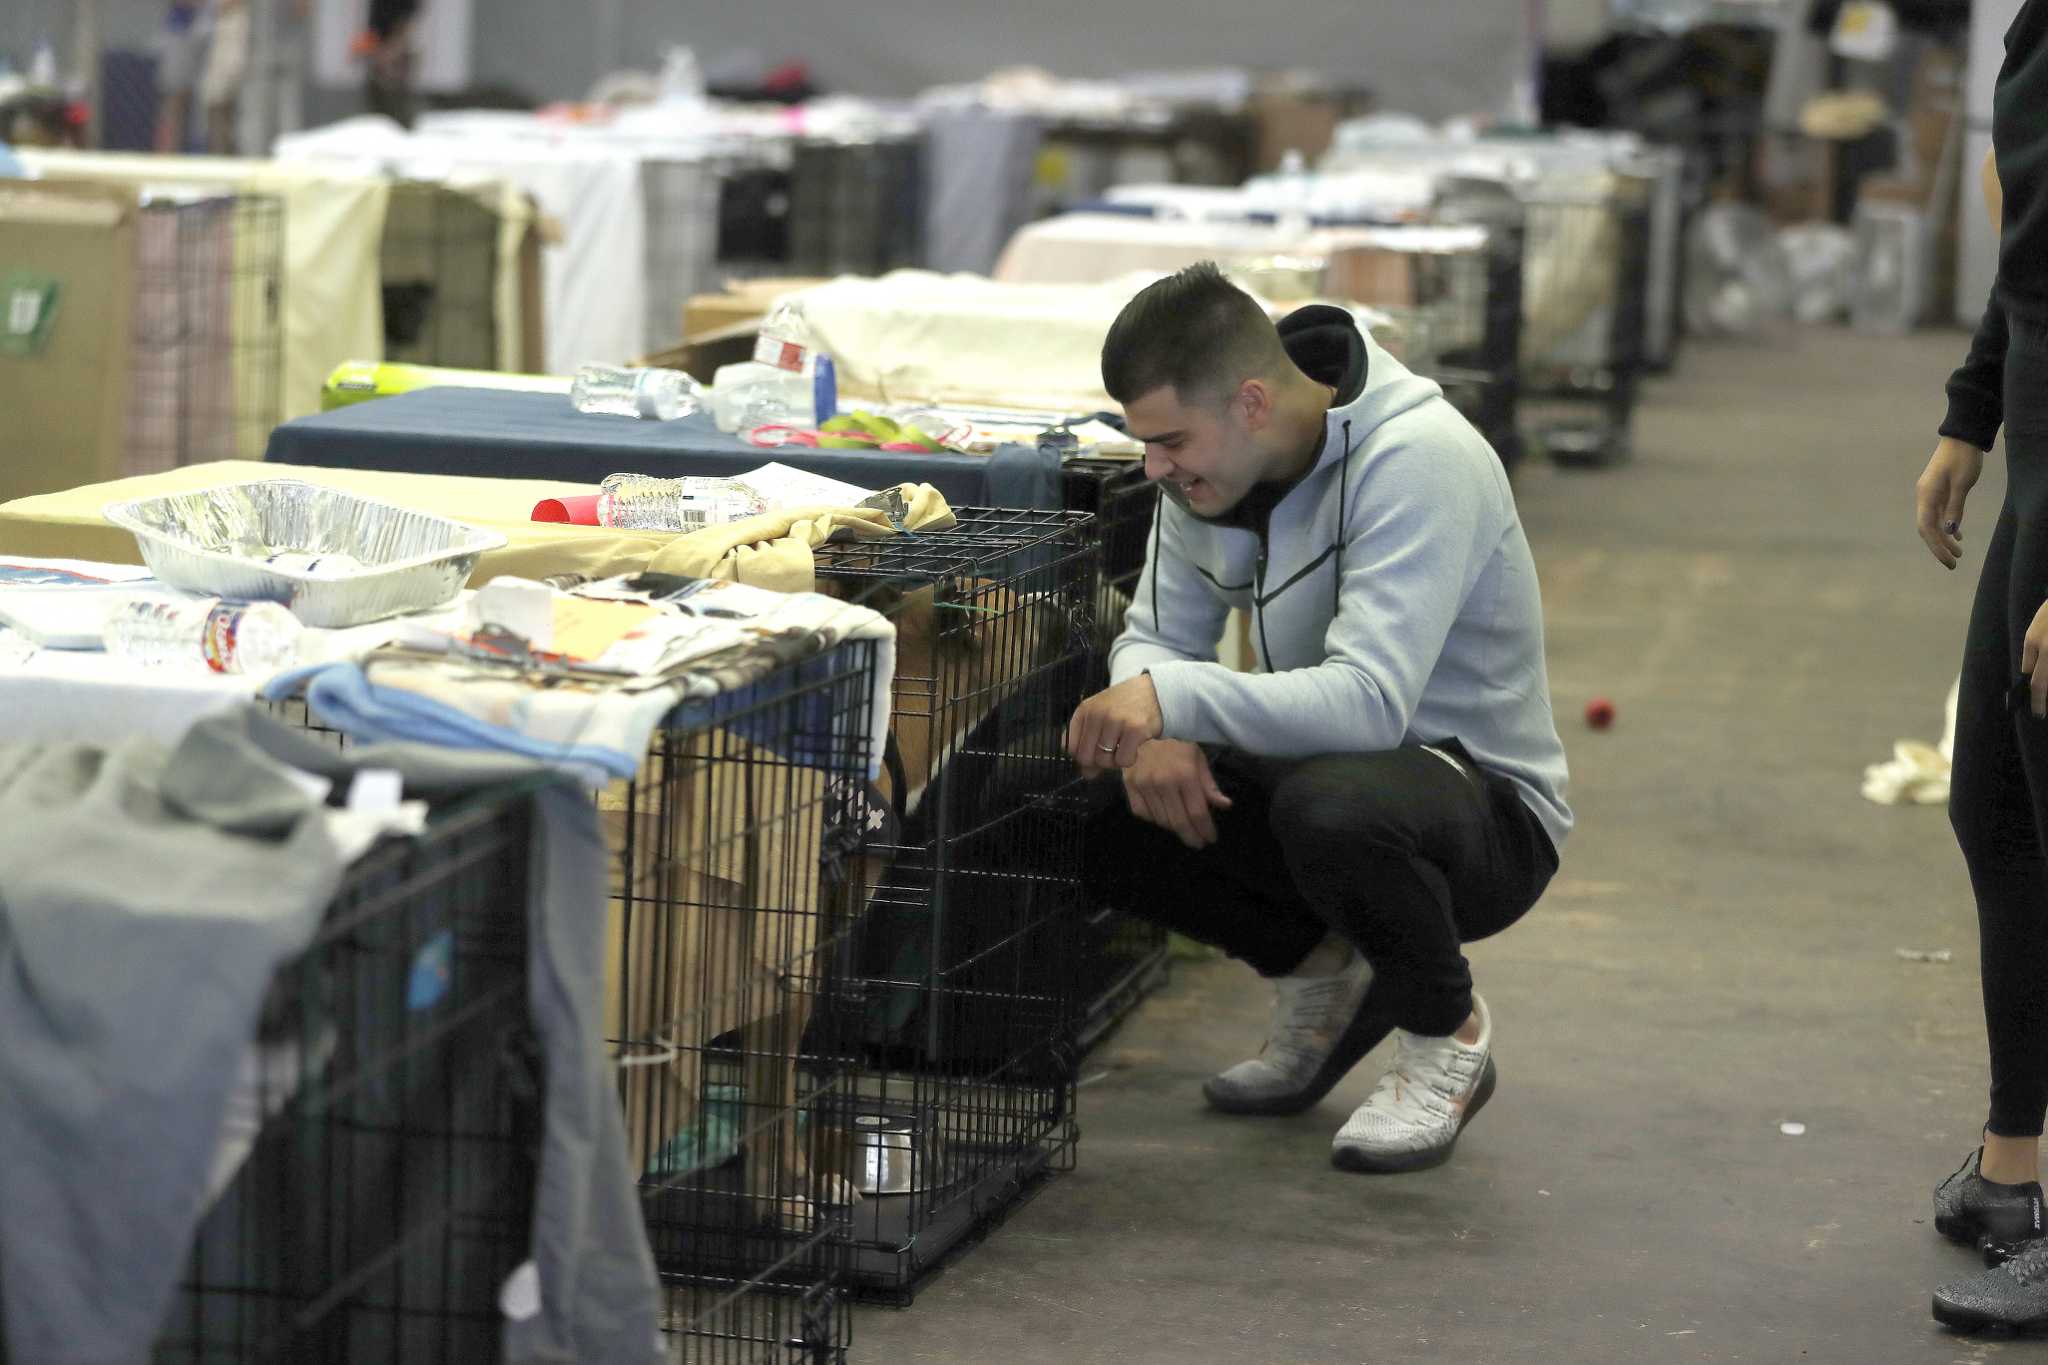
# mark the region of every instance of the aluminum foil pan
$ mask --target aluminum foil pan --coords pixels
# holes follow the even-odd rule
[[[279,479],[241,483],[108,505],[102,515],[135,535],[145,563],[164,583],[224,599],[280,601],[308,626],[340,628],[445,605],[465,585],[482,553],[507,544],[503,536],[444,518],[303,481]]]

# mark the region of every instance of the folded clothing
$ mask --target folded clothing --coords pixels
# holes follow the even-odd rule
[[[315,666],[278,675],[264,691],[273,700],[303,693],[316,720],[359,741],[406,740],[463,749],[495,750],[534,759],[592,786],[636,775],[655,730],[678,706],[693,702],[678,724],[738,724],[752,741],[806,763],[836,766],[846,746],[829,711],[803,713],[795,725],[786,725],[780,709],[756,706],[826,675],[822,656],[848,640],[874,641],[878,673],[866,713],[867,777],[878,777],[887,736],[894,667],[895,629],[878,613],[820,595],[771,593],[728,582],[706,582],[667,609],[666,623],[707,634],[725,648],[690,656],[678,669],[660,677],[605,679],[586,674],[535,679],[533,673],[469,659],[386,658]]]

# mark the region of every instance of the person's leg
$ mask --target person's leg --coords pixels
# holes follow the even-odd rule
[[[1474,764],[1455,743],[1378,753],[1322,756],[1293,764],[1275,784],[1270,818],[1297,887],[1326,922],[1353,943],[1374,968],[1374,994],[1401,1027],[1419,1035],[1449,1036],[1472,1021],[1472,978],[1460,945],[1499,932],[1527,913],[1555,870],[1555,854],[1511,784]]]
[[[2028,1060],[2044,1035],[2037,965],[2048,951],[2048,919],[2040,908],[2048,898],[2048,863],[2042,855],[2018,734],[2032,720],[2016,706],[2017,655],[2008,620],[2012,610],[2012,565],[2018,518],[2010,502],[2000,515],[1980,581],[1965,651],[1951,780],[1950,818],[1971,879],[1979,919],[1981,980],[1992,1076],[1985,1177],[2005,1184],[2037,1179],[2013,1141],[2039,1133],[2038,1081],[2029,1076]]]
[[[1496,1082],[1490,1013],[1474,991],[1461,944],[1499,932],[1527,912],[1557,869],[1554,850],[1512,783],[1479,767],[1455,742],[1382,753],[1318,757],[1295,766],[1275,787],[1272,817],[1297,885],[1317,910],[1355,944],[1374,972],[1362,1013],[1396,1023],[1394,1053],[1381,1082],[1332,1139],[1331,1159],[1340,1169],[1378,1173],[1419,1170],[1448,1160],[1464,1128],[1489,1100]]]
[[[1211,1076],[1203,1085],[1204,1098],[1215,1110],[1238,1115],[1286,1115],[1311,1109],[1393,1028],[1390,1020],[1365,1006],[1373,978],[1367,964],[1312,911],[1294,886],[1268,812],[1270,793],[1256,761],[1225,752],[1212,759],[1212,772],[1233,805],[1215,813],[1219,841],[1207,849],[1189,850],[1174,836],[1130,814],[1119,778],[1107,778],[1095,794],[1105,805],[1088,829],[1088,881],[1103,901],[1230,952],[1272,981],[1275,999],[1272,1021],[1259,1054]]]
[[[2042,830],[2048,827],[2048,724],[2031,716],[2021,669],[2024,636],[2048,594],[2048,384],[2048,339],[2016,326],[2007,360],[2006,446],[2009,491],[1973,606],[1960,701],[1950,814],[1972,878],[1979,915],[1982,981],[1992,1080],[1984,1159],[1986,1178],[2007,1184],[2038,1179],[2037,1146],[2048,1101],[2048,861]]]
[[[1935,1228],[1952,1240],[1982,1247],[1996,1260],[2041,1232],[2042,1207],[2037,1148],[2048,1079],[2048,1003],[2038,977],[2048,957],[2048,859],[2044,859],[2034,781],[2048,766],[2025,752],[2048,736],[2027,710],[2020,682],[2021,641],[2048,582],[2048,565],[2033,562],[2048,548],[2028,528],[2042,513],[2033,485],[2045,481],[2019,464],[2035,445],[2025,434],[2033,424],[2023,411],[2007,439],[2012,475],[1985,557],[1970,620],[1958,690],[1949,816],[1970,875],[1979,920],[1981,981],[1992,1082],[1983,1143],[1934,1193]],[[1937,1294],[1937,1315],[1951,1289],[1948,1285]]]
[[[1241,760],[1224,753],[1211,764],[1219,785],[1232,800],[1232,808],[1215,812],[1219,842],[1201,850],[1190,850],[1173,834],[1131,813],[1118,775],[1104,777],[1093,797],[1099,804],[1086,829],[1084,879],[1092,895],[1100,901],[1227,952],[1268,977],[1283,977],[1298,968],[1328,934],[1327,926],[1313,915],[1290,884],[1284,858],[1268,819],[1269,792],[1247,777]]]
[[[155,152],[168,155],[182,154],[185,145],[187,117],[191,100],[190,91],[170,90],[160,97],[158,120],[155,133]]]
[[[183,154],[187,148],[190,121],[206,49],[203,27],[197,16],[188,16],[180,24],[174,15],[160,36],[157,46],[157,88],[159,92],[158,120],[155,135],[155,150],[161,154]]]

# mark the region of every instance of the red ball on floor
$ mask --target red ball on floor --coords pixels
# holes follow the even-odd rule
[[[1588,702],[1585,712],[1586,723],[1595,730],[1604,730],[1611,725],[1615,717],[1615,707],[1611,700],[1603,697],[1598,697]]]

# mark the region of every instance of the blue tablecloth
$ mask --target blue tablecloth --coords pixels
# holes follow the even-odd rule
[[[464,388],[436,388],[380,399],[285,423],[272,433],[265,456],[268,462],[400,472],[557,480],[593,484],[618,471],[667,477],[737,474],[772,461],[873,489],[908,481],[930,483],[956,506],[1058,509],[1063,504],[1058,453],[1019,445],[986,456],[945,453],[927,455],[795,447],[760,449],[718,430],[706,413],[666,423],[578,413],[562,395]]]

